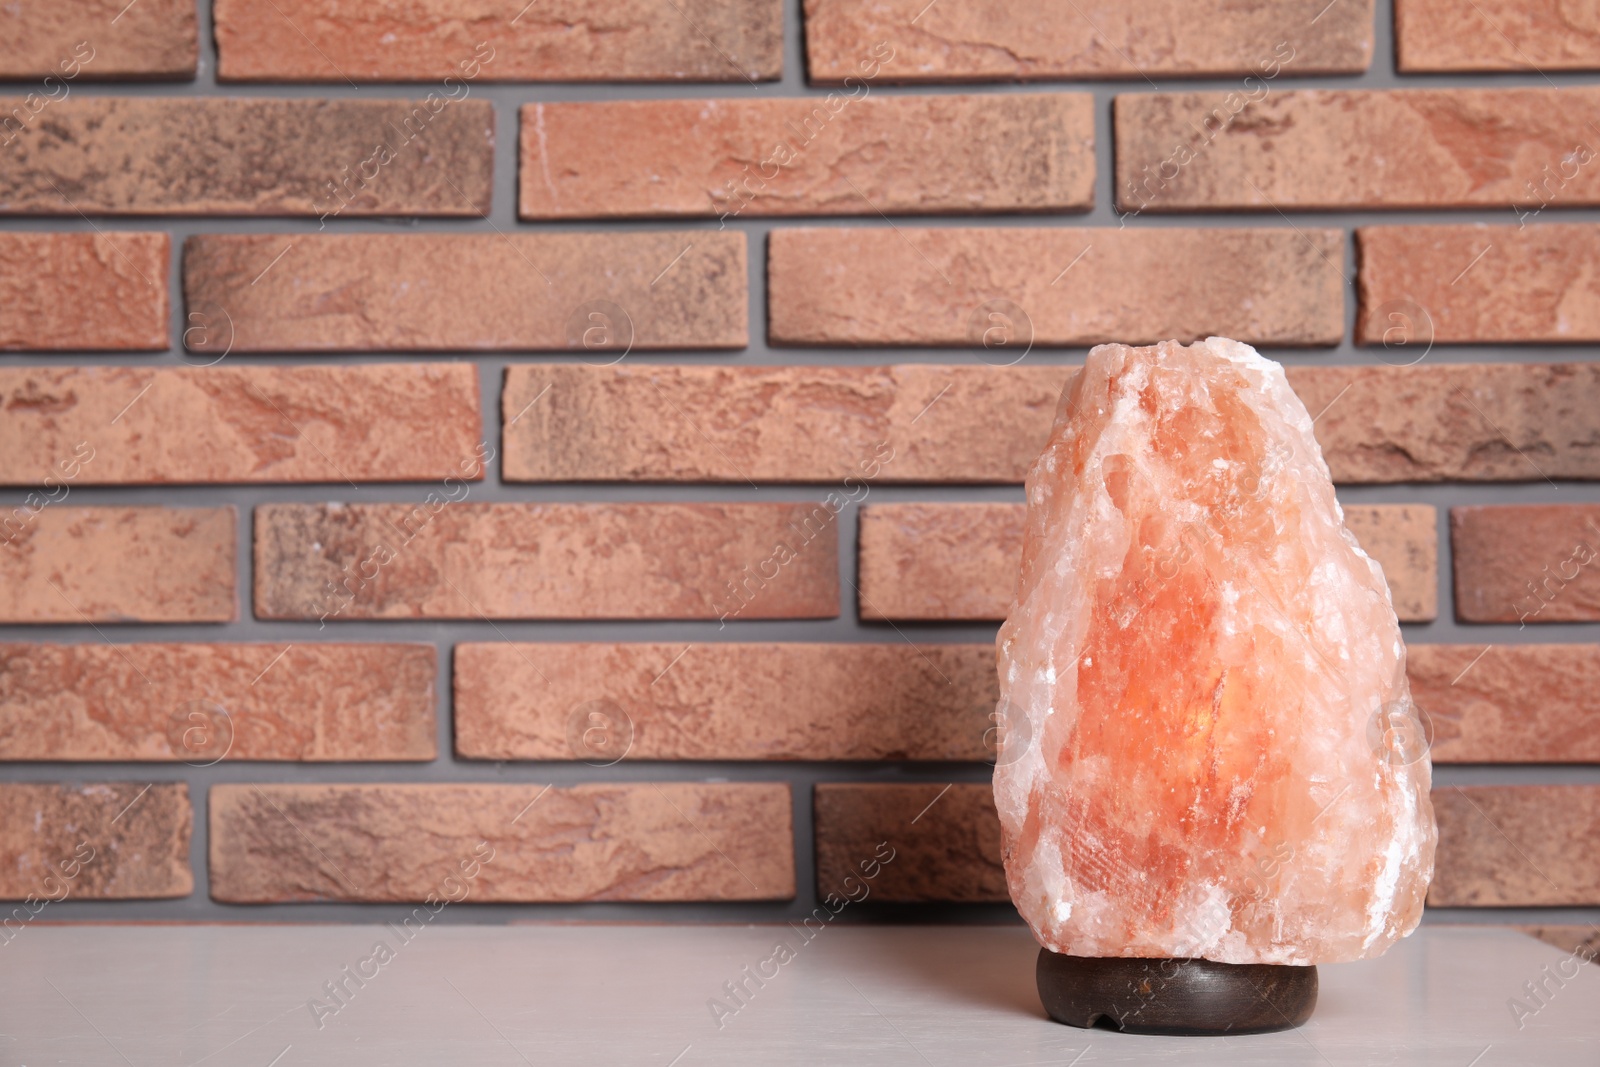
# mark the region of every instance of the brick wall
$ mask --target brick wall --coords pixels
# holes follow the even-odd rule
[[[50,918],[381,919],[400,902],[451,899],[450,917],[771,918],[808,914],[851,873],[875,869],[866,915],[994,919],[1008,914],[988,777],[993,641],[1019,555],[1022,475],[1044,440],[1062,382],[1090,343],[1231,334],[1281,359],[1311,413],[1354,532],[1390,576],[1419,702],[1431,716],[1441,843],[1433,917],[1559,922],[1600,916],[1600,359],[1600,58],[1600,28],[1567,24],[1555,0],[1197,0],[1066,6],[914,0],[620,0],[600,19],[576,0],[468,0],[422,26],[406,5],[299,0],[61,0],[0,10],[0,280],[0,896],[60,899]]]

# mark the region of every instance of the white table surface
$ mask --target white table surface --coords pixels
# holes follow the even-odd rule
[[[192,1064],[291,1067],[307,1064],[387,1064],[438,1067],[589,1064],[691,1067],[704,1064],[978,1065],[1113,1064],[1341,1065],[1420,1064],[1460,1067],[1600,1065],[1600,967],[1585,964],[1519,1031],[1506,1002],[1566,955],[1521,933],[1495,928],[1427,927],[1378,960],[1322,967],[1320,1005],[1308,1026],[1279,1034],[1210,1039],[1139,1036],[1067,1028],[1045,1018],[1033,987],[1035,944],[1024,928],[832,926],[807,943],[790,927],[613,925],[428,926],[407,944],[382,925],[33,925],[0,948],[0,1067],[86,1064],[175,1067]],[[746,967],[767,958],[781,938],[795,956],[719,1028],[707,1003]],[[319,1028],[307,1003],[383,939],[395,954]]]

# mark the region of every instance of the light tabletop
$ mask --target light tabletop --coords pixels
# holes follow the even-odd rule
[[[1557,985],[1568,954],[1512,930],[1428,926],[1378,960],[1321,967],[1321,998],[1313,1021],[1295,1032],[1226,1038],[1165,1038],[1071,1029],[1045,1018],[1032,984],[1036,945],[1023,927],[827,927],[807,940],[792,926],[587,925],[425,926],[405,941],[392,925],[48,925],[35,922],[0,948],[0,1064],[40,1067],[53,1064],[292,1066],[310,1064],[513,1065],[904,1064],[958,1067],[1049,1064],[1336,1065],[1424,1064],[1445,1067],[1600,1065],[1600,968],[1587,964]],[[1542,1007],[1529,1000],[1524,982],[1543,983]],[[1537,1010],[1517,1022],[1509,1003],[1514,998]],[[726,983],[748,990],[735,1001]]]

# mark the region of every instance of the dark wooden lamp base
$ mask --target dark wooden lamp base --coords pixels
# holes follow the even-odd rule
[[[1316,967],[1262,964],[1228,964],[1196,959],[1106,958],[1069,956],[1041,948],[1037,963],[1037,986],[1044,1007],[1053,1020],[1085,1029],[1098,1025],[1128,1033],[1179,1035],[1233,1035],[1290,1029],[1307,1021],[1314,1010],[1319,989]]]

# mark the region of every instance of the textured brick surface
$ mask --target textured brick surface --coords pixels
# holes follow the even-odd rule
[[[862,620],[942,621],[947,620],[993,621],[1003,619],[1009,610],[1021,561],[1024,507],[1023,503],[944,503],[936,504],[873,504],[862,508],[859,523],[859,609]]]
[[[193,890],[193,880],[188,858],[192,811],[187,784],[121,781],[89,783],[0,783],[0,899],[112,899],[184,897]]]
[[[216,326],[184,337],[192,350],[219,354],[229,341],[233,351],[344,351],[533,350],[637,348],[738,348],[747,342],[746,257],[742,233],[650,233],[414,235],[319,235],[294,238],[292,249],[274,264],[290,240],[282,237],[237,235],[192,237],[184,247],[185,294],[188,308]]]
[[[1437,509],[1428,505],[1368,505],[1346,504],[1344,508],[1345,524],[1363,548],[1383,569],[1397,616],[1403,622],[1428,622],[1438,615],[1438,553],[1439,533]]]
[[[1077,346],[1114,340],[1132,344],[1221,334],[1260,345],[1333,345],[1343,334],[1342,234],[1330,229],[1291,229],[920,228],[897,227],[776,229],[769,239],[769,331],[772,342],[789,344],[985,346],[990,363],[1012,363],[1029,344]]]
[[[612,367],[578,364],[518,365],[507,369],[502,404],[506,479],[534,481],[588,481],[833,482],[851,499],[860,499],[874,484],[904,482],[1015,482],[1038,455],[1070,368],[1030,366],[1005,369],[944,365],[749,367],[623,365]]]
[[[1541,481],[1545,478],[1595,479],[1600,474],[1600,428],[1593,415],[1600,407],[1600,363],[1438,364],[1429,361],[1410,367],[1288,367],[1288,380],[1315,419],[1315,431],[1336,483],[1361,483],[1463,481]]]
[[[1600,505],[1501,505],[1451,508],[1451,533],[1457,619],[1466,622],[1517,622],[1524,623],[1600,620]]]
[[[437,480],[449,476],[476,478],[481,429],[477,373],[467,364],[409,363],[396,365],[264,367],[229,364],[199,368],[163,368],[124,366],[0,369],[0,451],[8,460],[0,470],[0,484],[36,485],[85,443],[92,455],[74,477],[77,484],[239,483]]]
[[[670,5],[643,0],[611,0],[601,8],[576,0],[544,0],[529,10],[488,0],[423,0],[419,2],[343,4],[335,0],[217,0],[214,11],[219,52],[219,76],[224,79],[315,81],[500,80],[555,81],[718,81],[775,80],[781,73],[782,33],[780,0],[675,0]]]
[[[222,760],[429,760],[436,756],[434,704],[435,650],[431,645],[284,643],[272,644],[0,644],[0,760],[176,760],[206,766]]]
[[[437,94],[417,100],[350,100],[70,96],[39,112],[0,156],[0,214],[92,214],[324,216],[393,215],[479,216],[488,212],[493,141],[493,110],[486,101],[451,101]],[[0,98],[0,116],[19,106],[20,98]]]
[[[1519,786],[1438,787],[1432,795],[1439,828],[1438,864],[1427,900],[1431,906],[1531,906],[1600,904],[1600,851],[1593,846],[1600,837],[1600,786],[1571,785]]]
[[[951,503],[868,505],[861,510],[859,559],[860,615],[864,620],[991,621],[1003,619],[1010,608],[1022,550],[1024,504]],[[1365,550],[1383,566],[1401,621],[1428,621],[1437,616],[1437,519],[1435,509],[1424,505],[1347,505],[1346,522]]]
[[[235,508],[85,507],[50,505],[30,515],[13,510],[0,518],[6,540],[0,544],[0,623],[229,622],[236,617],[235,569],[236,519]]]
[[[1353,533],[1387,575],[1437,762],[1518,797],[1501,834],[1445,789],[1439,901],[1600,909],[1600,701],[1600,182],[1600,16],[1593,0],[980,0],[370,0],[18,0],[0,7],[0,632],[0,767],[112,809],[55,830],[44,807],[0,807],[34,891],[52,894],[90,822],[111,832],[97,856],[189,893],[188,854],[216,846],[218,900],[97,906],[103,918],[226,920],[233,900],[747,901],[672,912],[699,921],[801,915],[854,874],[877,900],[1006,905],[988,785],[996,680],[988,631],[1008,610],[1020,552],[1023,482],[1089,344],[1235,336],[1278,358],[1310,415]],[[191,845],[188,799],[131,839],[112,818],[145,782],[98,786],[116,767],[218,790],[214,837]],[[1451,512],[1449,620],[1438,620],[1443,508]],[[541,800],[538,767],[566,767]]]
[[[60,84],[80,80],[167,78],[192,78],[196,70],[198,45],[195,4],[189,0],[141,0],[133,5],[124,0],[51,0],[39,3],[14,3],[0,8],[0,79],[34,79],[53,77],[55,81],[40,86],[46,92],[57,91]]]
[[[1600,902],[1600,861],[1591,845],[1600,830],[1600,786],[1491,786],[1436,789],[1432,795],[1440,830],[1438,862],[1428,902],[1434,906],[1496,906],[1591,905]],[[874,884],[874,895],[883,900],[1007,900],[1001,863],[998,822],[988,784],[957,784],[936,801],[942,785],[822,785],[815,789],[815,816],[819,886],[832,887],[885,839],[900,853]]]
[[[670,504],[452,504],[263,504],[256,507],[255,608],[260,618],[670,618],[830,618],[838,613],[837,519],[826,503]]]
[[[1397,342],[1416,346],[1409,351],[1419,355],[1428,343],[1491,342],[1594,342],[1600,335],[1600,225],[1476,225],[1364,227],[1358,230],[1360,307],[1357,325],[1358,344],[1388,345],[1395,358],[1407,355]]]
[[[1088,210],[1093,200],[1093,98],[1079,93],[873,97],[863,85],[847,93],[795,100],[669,100],[528,104],[522,110],[520,212],[524,219],[671,216],[859,215]]]
[[[1009,900],[1001,858],[1000,828],[990,784],[923,785],[826,783],[816,786],[814,800],[818,893],[837,892],[848,874],[859,878],[859,862],[873,859],[880,843],[887,842],[896,854],[872,883],[872,896],[883,901],[1003,902]]]
[[[519,644],[457,644],[454,664],[456,751],[469,758],[610,761],[614,758],[715,760],[983,760],[993,755],[984,742],[998,696],[993,645],[827,644]]]
[[[1600,13],[1593,5],[1560,0],[1395,0],[1396,63],[1401,71],[1600,70]]]
[[[1057,400],[1074,369],[1025,363],[1017,366],[738,367],[533,365],[508,369],[503,405],[507,477],[515,480],[836,481],[852,475],[875,482],[1020,482],[1048,435]],[[1501,481],[1600,477],[1600,434],[1591,413],[1600,407],[1600,370],[1589,364],[1435,364],[1411,366],[1289,366],[1286,374],[1308,409],[1335,481],[1346,483],[1464,480]]]
[[[1373,51],[1373,0],[1342,0],[1315,19],[1317,9],[1292,0],[1270,0],[1243,5],[1221,0],[1146,0],[1136,3],[1042,5],[1016,0],[980,5],[927,4],[925,0],[892,0],[869,4],[848,0],[805,0],[808,69],[814,81],[831,85],[863,74],[862,64],[882,42],[892,47],[893,59],[884,65],[882,79],[897,82],[948,82],[1102,78],[1135,80],[1166,75],[1256,75],[1249,88],[1281,74],[1356,73],[1367,70]]]
[[[1600,87],[1358,91],[1312,90],[1275,92],[1237,110],[1224,92],[1122,94],[1115,103],[1115,158],[1118,205],[1125,211],[1248,210],[1486,207],[1499,211],[1530,199],[1529,186],[1581,144],[1596,143],[1589,121],[1600,105]],[[1600,167],[1581,168],[1559,191],[1563,206],[1600,203]]]
[[[168,347],[168,305],[167,282],[170,241],[165,233],[11,233],[0,234],[0,350],[122,350],[161,351]]]
[[[1600,690],[1600,645],[1409,644],[1406,653],[1414,700],[1430,719],[1434,735],[1431,754],[1435,762],[1532,763],[1600,762],[1600,709],[1594,697]]]
[[[602,901],[783,900],[795,895],[790,787],[781,783],[709,784],[673,782],[566,786],[512,785],[216,785],[209,791],[211,896],[227,903],[261,903],[325,899],[404,902],[451,898],[481,901]]]

